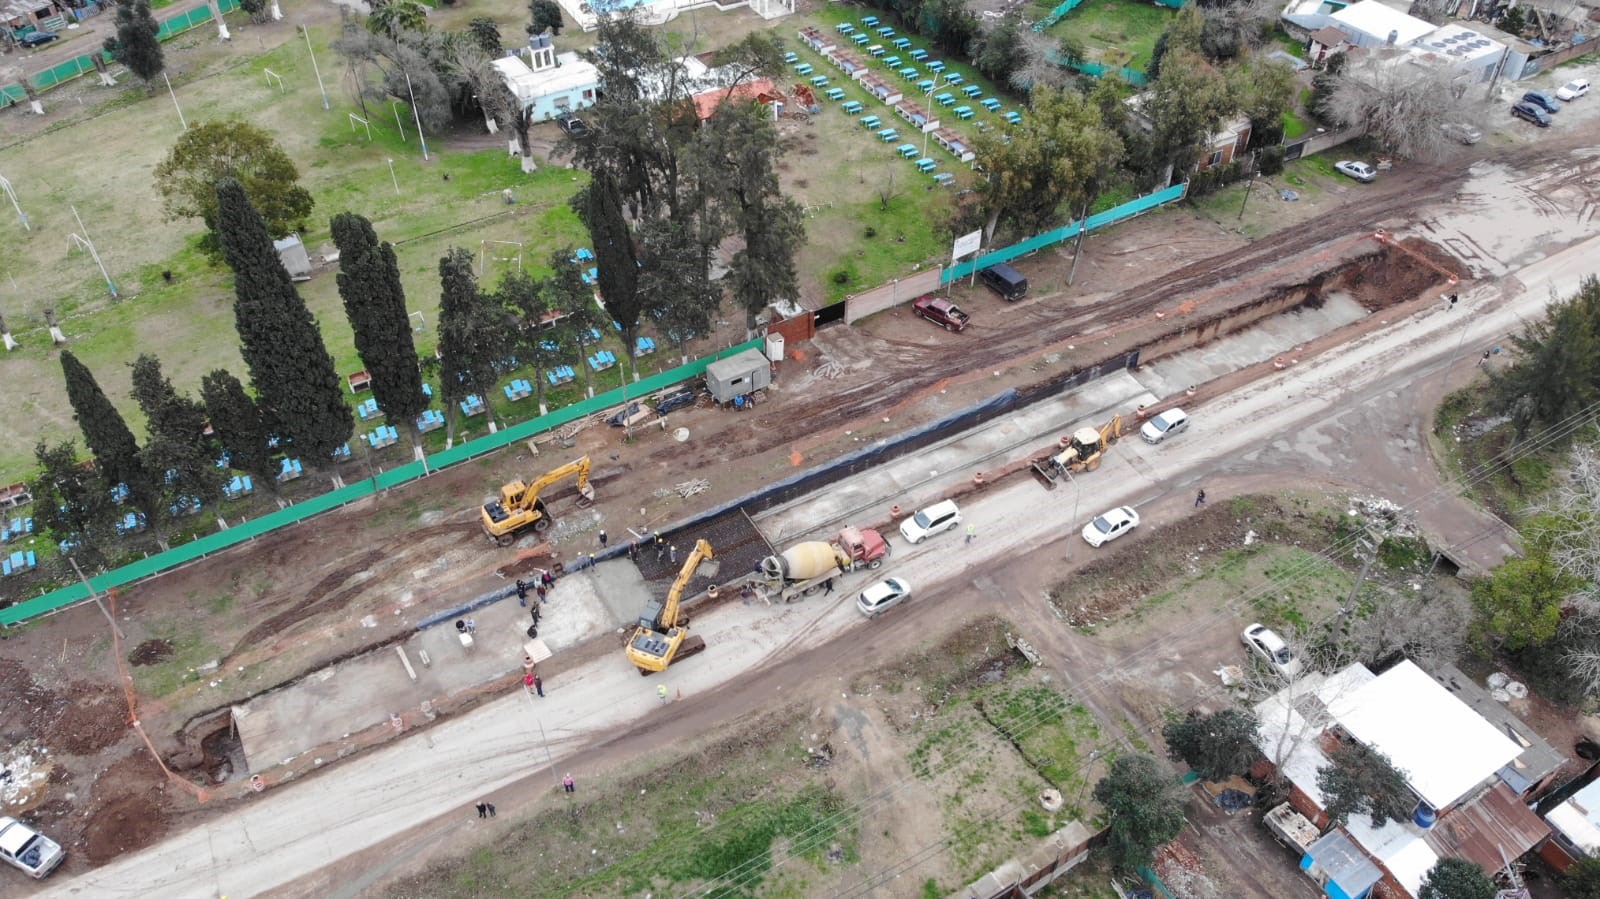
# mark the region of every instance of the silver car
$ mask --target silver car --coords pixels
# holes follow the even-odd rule
[[[1270,667],[1282,678],[1291,679],[1301,672],[1301,659],[1276,632],[1259,623],[1253,623],[1242,632],[1241,641],[1252,654]]]
[[[905,600],[911,595],[912,589],[908,582],[896,577],[889,577],[868,587],[862,591],[857,600],[857,608],[866,616],[871,618]]]
[[[1158,414],[1143,424],[1140,431],[1142,439],[1151,444],[1158,444],[1168,437],[1181,433],[1187,428],[1190,419],[1181,408],[1172,408]]]

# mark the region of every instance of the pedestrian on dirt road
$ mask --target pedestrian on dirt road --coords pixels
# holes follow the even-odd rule
[[[562,782],[565,793],[575,793],[575,782],[571,774],[569,773],[563,777]]]
[[[638,559],[638,544],[636,540],[630,540],[628,552],[630,560],[637,563]]]
[[[598,534],[598,539],[602,549],[606,548],[608,544],[608,536],[605,530],[601,529]]]
[[[543,584],[537,585],[536,592],[537,598],[539,603],[544,603],[548,602],[548,589]]]
[[[668,700],[668,688],[663,684],[658,684],[657,691],[658,697],[663,705],[667,704]]]
[[[516,590],[519,601],[519,606],[526,607],[527,603],[527,586],[523,580],[519,579],[516,582]]]
[[[554,580],[552,573],[548,570],[543,570],[541,573],[541,582],[547,589],[553,586]]]
[[[1203,488],[1198,490],[1194,505],[1195,509],[1204,506],[1206,499],[1206,493]]]
[[[531,610],[531,616],[533,624],[537,626],[541,617],[541,611],[538,603],[535,603]]]
[[[542,679],[535,671],[532,676],[532,684],[538,696],[543,698],[544,694],[542,688]]]
[[[488,816],[492,818],[496,817],[496,813],[497,814],[495,805],[491,803],[487,803],[486,806],[488,812]]]
[[[533,671],[529,671],[525,673],[524,680],[525,688],[531,691],[533,687],[535,675]]]
[[[830,594],[834,591],[834,579],[830,578],[824,584],[825,589],[824,591],[825,595]]]
[[[967,526],[966,533],[965,543],[970,544],[975,540],[976,534],[974,524],[969,523]]]
[[[479,818],[482,819],[487,818],[487,803],[480,802],[476,806]]]
[[[1492,354],[1492,350],[1486,350],[1483,354],[1478,363],[1478,367],[1482,368],[1486,366],[1490,360]]]
[[[594,568],[596,559],[594,552],[587,555],[587,567],[591,569]]]
[[[677,549],[675,545],[669,547],[669,560],[671,564],[676,564]]]

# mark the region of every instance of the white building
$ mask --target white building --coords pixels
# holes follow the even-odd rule
[[[550,120],[563,113],[576,111],[594,104],[599,86],[599,73],[595,66],[571,52],[558,54],[549,34],[531,36],[527,62],[517,55],[509,55],[493,61],[493,65],[507,87],[525,109],[531,110],[534,122]]]
[[[1336,10],[1325,0],[1292,0],[1284,10],[1283,21],[1293,32],[1308,34],[1309,51],[1318,59],[1335,46],[1329,27],[1342,31],[1345,45],[1376,51],[1390,46],[1397,51],[1389,62],[1429,67],[1446,66],[1471,81],[1489,82],[1500,69],[1501,77],[1511,81],[1522,76],[1529,57],[1529,47],[1510,46],[1489,33],[1494,30],[1475,22],[1451,21],[1440,27],[1413,17],[1379,0],[1364,0]]]

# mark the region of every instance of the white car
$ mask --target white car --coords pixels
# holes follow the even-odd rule
[[[962,519],[957,505],[951,500],[944,500],[920,511],[903,521],[900,527],[901,535],[911,544],[916,544],[929,537],[951,529],[959,525]]]
[[[1359,161],[1342,160],[1335,163],[1334,168],[1344,174],[1358,181],[1366,183],[1375,180],[1377,173],[1375,169],[1367,163]]]
[[[1171,408],[1160,413],[1143,424],[1140,431],[1142,439],[1151,444],[1158,444],[1168,437],[1181,433],[1187,428],[1190,419],[1181,408]]]
[[[866,617],[871,618],[906,599],[911,595],[912,589],[909,583],[899,578],[889,577],[863,590],[857,599],[857,607]]]
[[[1585,79],[1579,78],[1570,81],[1555,91],[1555,96],[1562,101],[1571,101],[1583,96],[1589,91],[1589,82]]]
[[[1084,527],[1082,533],[1083,539],[1093,547],[1098,547],[1121,536],[1137,527],[1140,522],[1139,514],[1131,507],[1123,506],[1111,510],[1099,516]]]
[[[1253,623],[1242,632],[1241,641],[1251,653],[1269,666],[1280,676],[1286,679],[1296,676],[1301,671],[1301,660],[1280,636],[1270,629],[1259,623]]]
[[[1441,131],[1449,138],[1466,145],[1472,145],[1478,143],[1482,137],[1481,130],[1467,123],[1455,122],[1447,122],[1440,126]]]
[[[27,825],[11,817],[0,817],[0,858],[35,879],[41,879],[57,868],[65,858],[65,852],[59,844],[40,834]]]

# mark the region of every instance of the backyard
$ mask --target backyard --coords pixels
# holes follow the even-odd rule
[[[1064,42],[1067,47],[1081,52],[1087,61],[1143,72],[1150,63],[1155,42],[1174,17],[1174,10],[1164,6],[1127,0],[1087,0],[1047,30],[1047,34]]]

